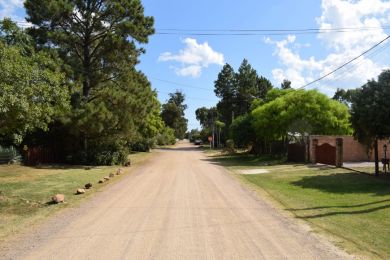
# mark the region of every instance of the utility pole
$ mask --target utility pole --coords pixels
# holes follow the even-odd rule
[[[214,149],[215,147],[215,122],[214,111],[212,111],[212,145]]]

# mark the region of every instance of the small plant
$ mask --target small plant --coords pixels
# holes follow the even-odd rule
[[[225,151],[229,153],[230,154],[234,154],[235,152],[235,147],[234,140],[230,139],[229,138],[226,142],[226,146]]]

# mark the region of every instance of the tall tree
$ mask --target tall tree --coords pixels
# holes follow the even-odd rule
[[[343,103],[347,105],[350,105],[352,101],[353,96],[356,92],[358,90],[354,89],[350,89],[348,90],[340,89],[338,88],[335,93],[333,97],[333,99]]]
[[[253,106],[253,101],[259,101],[265,99],[267,94],[273,87],[270,81],[263,76],[259,76],[246,59],[244,59],[239,68],[237,74],[229,64],[226,64],[218,75],[218,77],[215,83],[215,89],[214,91],[217,97],[221,98],[217,105],[217,109],[220,116],[220,120],[224,123],[224,127],[221,139],[225,139],[228,138],[229,132],[229,128],[235,118],[242,115],[243,116],[250,112]]]
[[[291,81],[290,81],[286,79],[285,78],[281,84],[281,89],[289,89],[293,88],[291,86]]]
[[[281,96],[263,105],[258,107],[252,111],[252,122],[256,135],[260,138],[264,138],[268,140],[275,140],[280,139],[286,136],[288,132],[292,129],[296,130],[296,122],[305,122],[306,126],[304,130],[311,131],[307,134],[347,134],[351,132],[349,120],[349,112],[346,106],[338,102],[331,99],[315,90],[306,91],[304,90],[297,90]]]
[[[170,128],[174,129],[176,138],[183,139],[187,130],[187,126],[188,120],[184,116],[184,111],[188,105],[184,104],[185,96],[181,91],[177,91],[169,94],[170,97],[166,103],[162,105],[162,109],[161,116],[166,126],[170,127]]]
[[[200,107],[202,108],[198,108],[195,112],[196,116],[196,118],[200,123],[203,128],[211,128],[213,124],[217,121],[219,116],[216,107],[208,108],[204,107]]]
[[[34,39],[38,49],[47,49],[58,52],[64,63],[63,69],[66,73],[71,96],[72,111],[64,127],[66,134],[66,146],[71,146],[70,153],[80,153],[79,157],[95,163],[108,154],[115,154],[120,153],[123,158],[128,147],[143,138],[149,139],[149,133],[154,132],[145,125],[148,120],[152,120],[156,112],[156,102],[155,95],[148,80],[143,73],[135,69],[140,54],[144,52],[142,45],[148,42],[148,37],[154,32],[153,25],[153,18],[144,15],[144,10],[140,0],[25,0],[25,6],[27,13],[27,20],[33,24],[29,31]],[[118,159],[105,160],[103,164],[112,163]]]
[[[89,100],[91,92],[106,82],[116,80],[122,72],[124,67],[131,65],[133,66],[138,62],[137,57],[145,50],[137,48],[137,43],[147,43],[149,35],[153,34],[153,17],[144,16],[144,10],[140,0],[26,0],[25,5],[27,16],[27,20],[34,25],[30,30],[37,43],[42,47],[57,48],[65,62],[73,68],[74,80],[82,82],[82,96]]]
[[[32,41],[26,33],[9,20],[4,20],[0,22],[0,132],[0,138],[9,142],[20,143],[25,134],[38,129],[47,130],[50,123],[69,109],[69,97],[67,89],[63,87],[65,82],[63,73],[61,73],[58,61],[52,59],[48,53],[42,52],[36,53],[30,44]]]
[[[217,109],[221,115],[222,120],[225,124],[230,125],[235,112],[238,105],[236,102],[237,92],[236,82],[236,78],[234,70],[229,64],[225,64],[218,76],[217,80],[214,83],[215,87],[214,91],[217,97],[221,98],[217,105]]]
[[[388,105],[390,98],[390,70],[385,70],[379,75],[378,80],[371,80],[369,81],[352,95],[351,116],[351,120],[354,131],[354,136],[361,142],[374,147],[375,163],[375,171],[377,175],[379,172],[378,143],[378,139],[382,139],[390,137],[390,108]]]
[[[238,115],[244,115],[249,112],[250,106],[252,101],[259,96],[259,93],[257,85],[258,81],[258,76],[256,70],[249,64],[248,60],[244,59],[240,66],[236,75],[237,91]]]

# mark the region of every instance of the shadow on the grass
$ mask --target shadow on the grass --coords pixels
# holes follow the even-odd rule
[[[291,211],[296,211],[296,212],[300,211],[313,210],[332,209],[345,209],[361,207],[374,205],[383,203],[388,202],[390,202],[390,199],[384,199],[386,200],[381,200],[373,202],[357,204],[353,205],[347,205],[339,206],[341,205],[329,206],[320,206],[316,207],[300,208],[291,208],[285,209]]]
[[[390,184],[386,181],[363,174],[352,172],[346,173],[338,173],[327,175],[317,175],[304,177],[298,181],[291,182],[291,184],[305,189],[315,189],[324,192],[329,193],[329,197],[333,194],[372,194],[372,196],[381,196],[381,197],[390,195]],[[366,203],[338,205],[328,205],[304,208],[290,208],[286,210],[294,213],[297,218],[306,219],[310,219],[335,216],[340,215],[353,215],[366,214],[387,209],[390,208],[390,198],[387,198],[375,201],[366,202]],[[310,211],[315,211],[314,213]]]
[[[341,215],[354,215],[365,214],[374,212],[390,208],[390,204],[389,203],[385,203],[387,204],[375,207],[366,208],[358,210],[340,211],[331,211],[329,212],[316,214],[299,216],[298,215],[295,217],[302,219],[310,219],[326,217]],[[295,210],[291,210],[289,211],[293,211]]]
[[[240,154],[238,155],[227,155],[223,156],[209,157],[206,159],[201,159],[204,161],[210,162],[210,163],[221,166],[271,166],[281,164],[286,164],[285,159],[283,158],[277,158],[269,156],[263,156],[259,157],[259,156],[245,154],[245,155]],[[289,164],[294,167],[298,166],[302,166],[302,164]]]
[[[336,173],[328,175],[316,175],[303,177],[301,180],[292,182],[291,185],[298,186],[304,188],[315,189],[319,190],[323,192],[332,193],[342,194],[357,193],[371,193],[380,196],[390,195],[390,186],[388,182],[368,175],[350,172],[346,173]]]
[[[83,170],[88,170],[98,167],[96,166],[89,166],[79,165],[61,164],[42,164],[38,165],[30,166],[32,165],[27,165],[25,166],[37,169],[44,169],[61,170],[72,169],[76,170],[80,170],[85,169]]]

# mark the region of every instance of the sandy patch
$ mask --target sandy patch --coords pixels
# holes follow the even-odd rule
[[[253,174],[262,174],[269,173],[269,170],[263,169],[250,169],[246,170],[241,170],[237,171],[240,173],[238,174],[244,174],[248,175]]]

